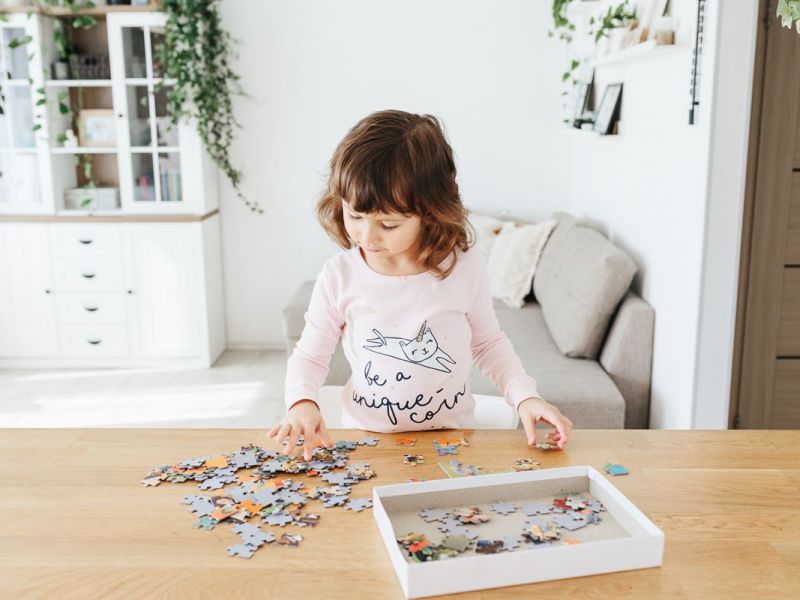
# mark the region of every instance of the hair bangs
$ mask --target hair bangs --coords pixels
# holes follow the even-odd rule
[[[333,193],[345,201],[356,212],[366,214],[381,213],[386,214],[397,213],[405,215],[419,214],[410,200],[414,198],[414,179],[410,176],[408,163],[395,148],[395,152],[386,153],[382,156],[374,157],[360,156],[348,161],[343,159],[338,173],[333,182]]]

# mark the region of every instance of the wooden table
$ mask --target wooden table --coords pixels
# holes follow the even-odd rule
[[[194,482],[146,488],[139,483],[151,466],[174,463],[185,458],[232,451],[250,442],[274,448],[262,430],[4,429],[0,431],[0,508],[0,596],[12,598],[208,597],[213,598],[402,598],[402,592],[369,509],[361,513],[318,506],[322,519],[316,528],[290,528],[306,537],[299,548],[262,547],[250,560],[227,557],[226,548],[239,540],[224,523],[210,532],[190,527],[195,518],[179,501],[186,494],[199,492]],[[461,450],[457,459],[495,471],[509,471],[516,457],[534,457],[548,467],[619,462],[630,469],[631,475],[613,478],[613,483],[666,533],[664,567],[462,594],[463,598],[552,598],[554,594],[581,597],[790,597],[800,586],[800,431],[604,431],[576,430],[566,451],[549,453],[527,447],[520,431],[465,431],[473,446]],[[353,497],[370,497],[372,485],[405,482],[411,477],[433,479],[445,476],[436,464],[451,457],[438,457],[431,444],[438,433],[419,433],[415,451],[426,456],[426,463],[415,467],[401,463],[406,448],[394,444],[395,435],[381,435],[378,447],[358,447],[350,461],[372,463],[379,476],[354,487]],[[334,439],[358,439],[365,434],[355,431],[337,431]]]

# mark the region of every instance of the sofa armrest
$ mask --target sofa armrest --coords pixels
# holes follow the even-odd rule
[[[649,426],[649,416],[655,310],[639,296],[629,291],[621,303],[613,320],[599,358],[599,362],[614,382],[625,400],[625,428],[641,429]]]

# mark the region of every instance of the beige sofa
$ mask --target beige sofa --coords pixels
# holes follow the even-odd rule
[[[648,428],[654,321],[654,310],[629,288],[636,270],[633,261],[598,232],[583,226],[567,215],[554,215],[558,223],[545,245],[537,268],[529,301],[520,309],[510,308],[495,300],[497,318],[529,373],[537,379],[541,396],[556,405],[574,422],[576,428]],[[283,311],[287,354],[291,353],[302,332],[313,281],[302,284]],[[326,385],[343,385],[351,374],[340,344],[332,358]],[[474,394],[497,394],[496,387],[474,366],[470,384]]]

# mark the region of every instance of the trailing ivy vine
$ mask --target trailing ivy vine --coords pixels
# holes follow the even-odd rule
[[[187,117],[196,123],[197,130],[210,156],[231,182],[239,198],[254,212],[264,213],[258,202],[247,200],[241,190],[242,174],[230,161],[230,151],[237,129],[241,127],[234,115],[232,99],[234,95],[245,95],[239,83],[240,77],[234,72],[229,63],[231,36],[222,26],[219,11],[219,0],[163,0],[163,7],[167,15],[165,42],[160,52],[161,62],[164,66],[166,78],[174,80],[175,86],[164,86],[163,81],[158,85],[167,89],[168,111],[175,126],[181,118]]]

